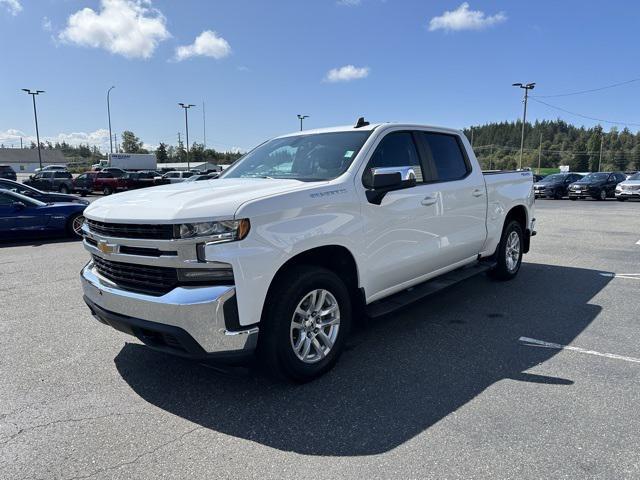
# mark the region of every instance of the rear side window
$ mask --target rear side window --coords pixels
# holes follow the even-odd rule
[[[424,141],[427,154],[435,169],[436,177],[436,181],[450,181],[464,178],[470,170],[458,139],[455,135],[444,134],[429,132],[421,132]]]
[[[54,176],[56,177],[54,178],[72,178],[72,176],[70,173],[62,171],[56,171]]]
[[[423,182],[423,177],[422,170],[413,137],[410,132],[393,132],[386,135],[378,145],[368,164],[367,169],[377,168],[400,167],[412,167],[416,173],[416,182]]]
[[[13,203],[14,202],[14,198],[8,195],[1,193],[0,194],[0,205],[9,205]]]

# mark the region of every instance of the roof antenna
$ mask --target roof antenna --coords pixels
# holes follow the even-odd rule
[[[367,121],[365,121],[364,117],[359,117],[354,127],[355,128],[359,128],[370,125],[371,124]]]

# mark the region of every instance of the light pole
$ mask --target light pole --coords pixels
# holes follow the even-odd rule
[[[39,166],[41,170],[42,168],[41,150],[40,145],[39,134],[37,114],[35,96],[46,92],[41,90],[37,90],[31,91],[33,90],[23,88],[22,90],[28,94],[32,96],[34,113],[36,131],[37,141],[37,145],[39,161]]]
[[[189,152],[189,148],[188,125],[188,109],[197,105],[193,104],[189,104],[179,103],[179,106],[183,108],[185,113],[185,118],[186,140],[186,149],[187,165],[187,169],[190,170]]]
[[[109,127],[110,141],[110,153],[113,154],[113,144],[112,137],[113,139],[111,123],[110,110],[110,91],[115,88],[115,86],[111,86],[108,90],[107,94],[107,98],[108,120]]]
[[[308,116],[310,115],[304,115],[298,114],[297,117],[300,121],[300,131],[304,130],[303,129],[303,120],[310,117]]]
[[[517,87],[524,89],[524,97],[523,101],[524,105],[524,109],[522,125],[521,140],[520,154],[519,163],[519,168],[522,169],[522,162],[524,141],[524,137],[526,118],[527,107],[528,95],[528,91],[534,89],[536,83],[528,83],[524,84],[520,83],[515,83],[511,85]]]

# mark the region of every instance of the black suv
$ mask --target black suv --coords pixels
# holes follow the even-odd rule
[[[0,178],[2,178],[16,181],[17,177],[16,173],[13,168],[9,165],[0,165]]]
[[[70,172],[63,171],[43,171],[31,176],[23,182],[26,185],[31,186],[37,189],[45,191],[56,191],[62,193],[69,193],[73,191],[73,178]]]
[[[581,179],[581,175],[574,173],[558,173],[546,176],[534,184],[534,191],[536,198],[541,197],[557,199],[560,199],[567,195],[568,188],[570,184]]]
[[[626,180],[626,176],[621,172],[595,172],[587,175],[580,180],[572,184],[569,189],[568,195],[571,200],[575,200],[590,197],[599,200],[604,200],[615,197],[615,188],[617,184]]]

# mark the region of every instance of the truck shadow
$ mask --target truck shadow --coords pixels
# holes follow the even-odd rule
[[[484,276],[473,278],[399,312],[372,322],[352,333],[350,345],[335,369],[315,382],[299,386],[279,384],[257,374],[223,375],[203,366],[152,351],[141,345],[127,344],[115,358],[115,364],[122,377],[136,393],[153,405],[207,428],[274,448],[309,455],[336,456],[372,455],[388,451],[404,443],[461,407],[495,383],[506,379],[555,385],[551,388],[571,388],[572,380],[531,374],[527,370],[553,357],[559,350],[526,346],[518,340],[523,336],[567,345],[578,336],[602,310],[588,302],[611,281],[592,270],[526,263],[519,276],[512,282],[492,282]]]

